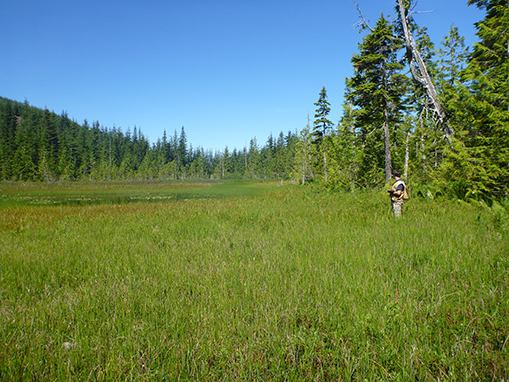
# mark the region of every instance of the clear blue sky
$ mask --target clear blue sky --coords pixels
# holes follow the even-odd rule
[[[241,149],[255,136],[262,146],[270,134],[277,136],[280,132],[299,131],[306,125],[308,112],[312,119],[321,87],[326,87],[331,107],[330,119],[336,123],[341,116],[345,78],[353,75],[350,60],[364,34],[353,28],[360,17],[352,0],[104,0],[0,0],[0,95],[59,113],[66,110],[70,117],[80,123],[98,121],[102,126],[133,130],[136,125],[153,144],[166,131],[170,135],[184,127],[190,144],[212,150]],[[470,47],[476,40],[474,23],[484,18],[484,13],[475,7],[466,5],[467,0],[421,0],[417,10],[435,12],[415,14],[419,26],[426,26],[436,47],[454,23]],[[373,27],[382,12],[394,18],[395,0],[357,0],[364,14]]]

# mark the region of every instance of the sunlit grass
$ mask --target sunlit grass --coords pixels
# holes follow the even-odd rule
[[[2,208],[0,219],[0,346],[0,380],[304,380],[498,380],[508,377],[509,337],[509,265],[507,235],[494,229],[487,211],[447,201],[410,200],[400,221],[391,217],[385,196],[374,193],[350,195],[327,194],[300,187],[281,187],[271,184],[243,184],[260,196],[181,200],[177,203],[138,203],[73,206]]]

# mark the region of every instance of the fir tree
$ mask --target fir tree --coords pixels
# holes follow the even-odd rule
[[[385,172],[385,183],[390,180],[392,170],[391,157],[391,134],[401,117],[400,113],[404,106],[404,101],[406,77],[399,72],[404,68],[397,58],[397,52],[402,46],[402,41],[394,35],[392,26],[385,19],[382,14],[376,26],[363,40],[359,46],[360,52],[351,59],[356,74],[347,82],[350,89],[347,101],[351,102],[354,107],[353,114],[356,128],[360,131],[363,148],[363,154],[360,171],[365,180],[365,185],[371,184],[375,185],[379,182],[377,179],[380,172]]]
[[[58,179],[58,166],[59,144],[57,126],[48,109],[45,109],[41,121],[41,143],[39,155],[39,174],[41,178],[47,181]]]
[[[331,171],[331,181],[329,187],[345,190],[354,190],[359,165],[358,158],[359,152],[357,138],[355,130],[353,111],[353,106],[351,102],[346,101],[343,106],[343,116],[338,124],[337,134],[334,138],[334,142],[333,146],[335,155],[331,157],[335,161],[335,165]],[[345,94],[345,99],[348,99],[349,90],[348,85]]]
[[[5,102],[0,111],[0,179],[9,180],[13,175],[13,160],[15,149],[16,114],[12,107],[16,106],[11,102]]]
[[[459,100],[458,99],[459,93],[458,88],[462,86],[461,79],[461,73],[464,69],[469,52],[464,42],[464,37],[460,35],[457,27],[452,25],[447,35],[442,39],[441,46],[437,51],[439,56],[437,78],[438,76],[438,86],[440,90],[440,98],[452,125],[456,126],[459,122],[457,109]]]
[[[474,5],[486,10],[485,19],[475,24],[480,42],[475,43],[466,68],[462,73],[462,77],[466,84],[461,93],[461,99],[458,103],[458,111],[463,116],[463,146],[458,146],[458,154],[452,154],[444,169],[445,182],[459,198],[488,199],[507,196],[507,186],[509,182],[509,96],[508,78],[509,68],[508,46],[509,36],[509,12],[507,0],[470,0],[468,5]]]
[[[318,107],[315,111],[313,129],[312,135],[313,141],[317,148],[317,152],[321,152],[323,160],[323,173],[325,182],[327,182],[328,175],[327,168],[327,138],[329,131],[333,128],[333,123],[327,118],[330,112],[330,104],[327,99],[327,93],[325,85],[320,92],[318,101],[314,105]]]
[[[256,178],[259,174],[260,152],[256,137],[250,140],[249,149],[247,156],[247,160],[246,175],[251,178]]]

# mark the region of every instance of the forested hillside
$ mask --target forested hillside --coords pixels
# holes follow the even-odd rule
[[[170,136],[163,132],[162,138],[152,145],[135,126],[132,131],[123,132],[119,129],[102,127],[98,122],[80,124],[69,118],[66,111],[59,115],[46,109],[41,109],[4,98],[0,98],[0,149],[1,180],[36,181],[79,180],[154,180],[212,178],[267,178],[288,177],[293,159],[296,135],[290,132],[285,135],[281,132],[277,138],[270,136],[264,146],[260,147],[254,137],[251,141],[249,147],[240,151],[236,149],[213,153],[200,147],[194,148],[187,141],[184,128]]]
[[[455,26],[436,47],[424,27],[416,24],[412,14],[415,1],[399,0],[394,2],[399,17],[392,22],[382,14],[375,25],[363,24],[364,34],[358,50],[352,57],[353,75],[345,80],[345,93],[342,119],[336,124],[328,118],[332,106],[328,103],[326,86],[320,90],[313,119],[308,118],[307,127],[295,126],[295,132],[282,133],[260,145],[254,137],[248,147],[213,153],[201,147],[195,148],[187,141],[184,129],[169,136],[165,131],[156,143],[151,144],[135,126],[134,132],[100,126],[99,122],[80,124],[70,119],[65,111],[61,115],[0,97],[0,179],[26,181],[139,179],[143,180],[199,178],[291,178],[301,183],[320,182],[329,189],[346,190],[382,187],[389,179],[393,168],[401,169],[414,190],[431,195],[440,193],[464,199],[489,200],[507,197],[509,178],[509,108],[508,67],[509,15],[507,0],[467,0],[468,4],[486,10],[486,17],[475,25],[479,41],[469,48]]]

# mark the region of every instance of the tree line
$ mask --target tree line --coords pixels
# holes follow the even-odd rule
[[[288,178],[294,153],[297,138],[295,133],[280,134],[276,137],[270,136],[264,146],[260,146],[255,138],[251,139],[250,145],[242,150],[230,150],[226,147],[223,151],[215,152],[188,144],[184,127],[170,136],[164,131],[163,136],[152,146],[140,130],[135,126],[132,133],[129,128],[125,133],[116,127],[108,129],[95,122],[90,125],[87,120],[80,124],[69,118],[67,112],[63,112],[59,115],[46,109],[43,110],[30,105],[0,97],[0,179],[5,180],[26,181],[89,180],[159,180],[182,179],[239,178]]]
[[[417,25],[413,16],[416,0],[395,0],[395,7],[398,17],[392,22],[382,14],[373,27],[362,18],[361,27],[365,34],[352,58],[353,75],[345,80],[345,93],[341,119],[335,124],[329,120],[330,107],[325,86],[320,92],[313,117],[302,130],[270,137],[261,146],[254,137],[247,148],[213,152],[188,145],[184,129],[169,136],[165,133],[152,146],[136,126],[133,132],[104,128],[97,122],[80,124],[70,119],[65,111],[61,115],[0,97],[0,179],[5,180],[79,180],[221,178],[290,178],[299,183],[319,182],[329,189],[345,191],[381,187],[388,182],[393,168],[400,169],[415,191],[432,196],[439,192],[464,199],[487,200],[506,197],[509,180],[509,88],[508,84],[509,16],[507,0],[467,0],[467,4],[485,10],[485,18],[475,24],[479,41],[472,47],[465,46],[464,39],[453,24],[437,49],[424,28]]]
[[[509,9],[507,0],[468,0],[467,4],[476,6],[486,11],[485,19],[475,23],[479,40],[472,48],[466,47],[457,27],[452,27],[436,49],[425,28],[418,26],[412,16],[416,1],[396,0],[395,9],[399,17],[391,23],[382,13],[375,26],[368,25],[359,10],[365,35],[351,60],[354,74],[345,80],[345,93],[342,117],[335,129],[328,117],[330,110],[325,86],[320,93],[313,123],[307,125],[300,133],[293,176],[301,182],[319,179],[329,188],[341,190],[381,187],[388,182],[393,168],[400,169],[415,191],[432,197],[438,193],[467,200],[493,200],[507,197],[509,181]]]

